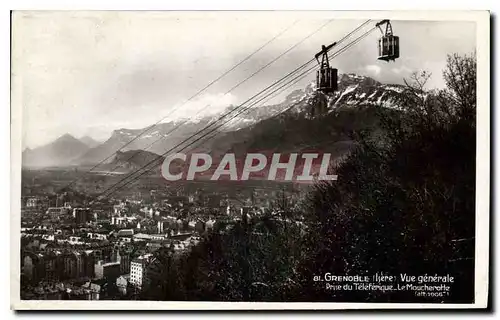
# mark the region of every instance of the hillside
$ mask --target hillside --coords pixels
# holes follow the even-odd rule
[[[101,143],[97,141],[96,140],[89,136],[85,136],[81,138],[80,137],[80,141],[87,145],[90,148],[92,148],[97,146]]]
[[[53,142],[37,148],[25,150],[22,155],[23,160],[22,165],[25,167],[43,167],[64,166],[68,166],[76,159],[89,150],[89,146],[79,140],[68,134],[65,134]]]
[[[208,123],[208,119],[197,122],[188,122],[180,126],[180,122],[175,122],[161,123],[155,127],[150,129],[130,144],[128,144],[131,140],[135,138],[148,128],[134,129],[127,129],[125,128],[114,130],[110,138],[101,144],[95,147],[90,149],[77,160],[79,164],[93,164],[98,162],[112,154],[123,147],[122,151],[139,150],[146,150],[156,153],[162,153],[181,141],[187,136],[196,132]],[[179,126],[175,131],[172,129]]]
[[[131,172],[139,169],[145,166],[150,162],[157,161],[155,167],[159,167],[162,162],[163,157],[162,157],[157,154],[150,152],[142,150],[131,150],[123,152],[118,151],[111,159],[94,169],[94,171],[102,171],[106,172],[111,171],[116,173],[125,172]],[[154,168],[151,166],[147,168]],[[152,172],[158,172],[153,170]]]
[[[296,152],[307,150],[330,152],[339,157],[348,152],[352,144],[352,133],[364,130],[375,130],[378,126],[378,112],[388,112],[396,108],[395,101],[396,95],[403,90],[403,86],[382,84],[368,77],[344,74],[340,77],[339,91],[326,99],[328,107],[324,114],[312,116],[311,111],[320,104],[313,83],[302,90],[295,90],[282,103],[268,107],[276,114],[283,112],[277,116],[271,117],[236,131],[222,133],[202,146],[198,147],[197,151],[211,152],[217,156],[225,152],[234,152],[238,154],[259,151]]]

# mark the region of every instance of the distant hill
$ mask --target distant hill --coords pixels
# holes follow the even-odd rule
[[[101,144],[101,143],[92,138],[93,137],[87,136],[85,136],[79,139],[79,140],[85,144],[90,148],[93,148]]]
[[[147,150],[159,154],[163,153],[180,143],[187,137],[202,129],[215,119],[214,117],[206,117],[202,119],[190,120],[184,122],[176,121],[161,123],[147,131],[147,128],[135,129],[127,129],[125,128],[114,130],[110,138],[104,142],[90,149],[76,161],[79,164],[95,164],[106,158],[123,147],[121,151],[140,150]],[[231,128],[226,128],[226,130],[231,130]]]
[[[171,141],[177,141],[174,136],[169,135],[171,139],[161,139],[162,135],[166,135],[174,127],[174,123],[162,123],[142,135],[142,136],[131,143],[129,143],[142,132],[143,132],[148,128],[138,129],[122,129],[114,130],[110,138],[98,145],[90,149],[84,154],[76,160],[77,163],[85,165],[98,163],[104,159],[110,157],[118,150],[125,151],[145,149],[151,146],[148,150],[155,152],[159,152],[163,146],[168,147],[164,144],[168,144]],[[158,142],[153,145],[151,144],[158,140]],[[175,130],[178,131],[183,132],[183,130]]]
[[[22,165],[25,167],[54,167],[67,166],[71,165],[72,161],[80,156],[89,150],[89,146],[69,134],[65,134],[51,143],[37,148],[25,150],[22,155]]]
[[[151,152],[146,151],[142,150],[131,150],[123,152],[118,151],[111,159],[95,168],[94,171],[103,171],[119,173],[127,173],[142,168],[148,164],[152,162],[154,163],[146,168],[154,168],[150,173],[158,173],[160,165],[163,161],[163,157]]]

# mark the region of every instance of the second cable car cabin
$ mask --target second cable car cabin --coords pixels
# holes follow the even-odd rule
[[[338,90],[338,70],[330,67],[329,63],[328,54],[328,50],[336,44],[335,42],[327,47],[323,45],[321,51],[314,56],[320,65],[320,68],[317,72],[316,80],[317,86],[317,90],[323,93],[327,94],[332,93]],[[319,56],[322,56],[321,63],[319,60]]]
[[[389,20],[384,20],[377,24],[382,33],[382,37],[379,39],[378,46],[378,50],[379,54],[378,56],[378,60],[389,61],[393,61],[397,58],[399,58],[399,37],[393,35],[392,25]],[[385,23],[386,27],[385,32],[383,32],[380,26]]]

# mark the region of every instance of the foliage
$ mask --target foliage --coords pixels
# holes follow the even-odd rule
[[[154,254],[156,258],[150,267],[150,277],[153,283],[148,291],[149,297],[158,300],[194,300],[239,301],[281,301],[286,299],[291,285],[297,262],[301,260],[301,249],[295,245],[299,242],[300,228],[298,224],[275,217],[268,216],[261,219],[245,219],[225,225],[221,231],[212,233],[188,254],[175,254],[172,250],[164,249]]]
[[[361,274],[370,276],[382,272],[397,276],[401,273],[416,275],[433,274],[454,276],[457,280],[452,286],[451,295],[442,297],[441,301],[470,302],[474,293],[475,181],[475,76],[475,64],[470,56],[461,57],[455,55],[448,57],[448,65],[444,75],[448,88],[437,92],[424,91],[424,86],[430,75],[426,73],[414,74],[400,98],[401,111],[390,116],[382,116],[384,139],[365,136],[360,140],[358,148],[337,169],[338,181],[320,184],[311,198],[312,215],[309,220],[314,231],[313,254],[304,265],[304,281],[310,281],[310,273],[337,272],[341,274]],[[391,294],[369,291],[365,293],[344,291],[337,294],[337,299],[351,301],[414,301],[414,292],[398,292]],[[312,288],[310,295],[331,298],[331,293],[321,288]]]

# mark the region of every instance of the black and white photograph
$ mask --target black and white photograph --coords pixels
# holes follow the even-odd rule
[[[110,11],[22,11],[11,11],[11,234],[11,305],[15,310],[62,309],[244,309],[459,308],[486,308],[488,297],[490,173],[490,13],[486,11]]]

